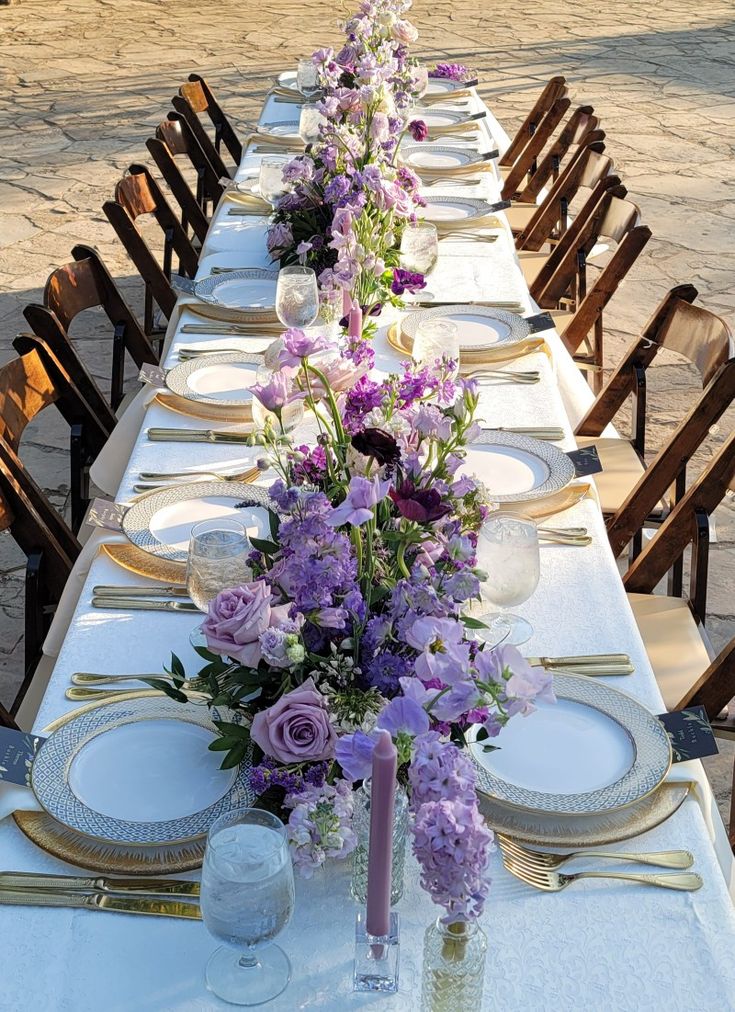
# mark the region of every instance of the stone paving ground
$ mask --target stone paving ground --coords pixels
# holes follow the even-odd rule
[[[0,7],[0,365],[13,355],[11,340],[23,327],[22,306],[40,299],[47,273],[68,259],[75,242],[96,244],[135,308],[141,305],[141,287],[100,209],[117,179],[132,162],[146,160],[145,140],[168,111],[170,98],[192,70],[206,76],[230,114],[241,121],[256,117],[274,73],[322,44],[336,40],[336,5],[315,0],[254,3],[250,0],[200,0],[194,5],[168,0],[16,0]],[[694,283],[704,304],[735,323],[735,186],[732,137],[735,124],[735,8],[726,0],[648,2],[627,0],[605,5],[549,0],[490,6],[443,0],[417,0],[412,15],[421,32],[419,52],[424,58],[461,62],[478,69],[482,93],[511,133],[549,76],[565,74],[575,102],[593,104],[607,134],[607,149],[654,237],[610,307],[607,317],[607,365],[613,364],[665,292],[676,283]],[[735,500],[731,495],[715,514],[716,544],[712,548],[708,626],[718,649],[735,634]],[[0,539],[0,698],[9,699],[20,677],[22,661],[22,562],[7,536]],[[650,449],[654,452],[696,396],[696,374],[674,355],[660,355],[649,374]],[[24,460],[58,507],[64,509],[69,488],[65,427],[51,416],[31,425],[24,440]],[[91,312],[79,321],[74,333],[95,376],[105,385],[109,378],[110,340],[98,314]],[[710,766],[722,804],[731,789],[732,749]],[[730,410],[692,465],[693,476],[732,428],[735,411]]]

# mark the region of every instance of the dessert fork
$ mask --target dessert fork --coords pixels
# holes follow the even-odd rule
[[[504,854],[503,858],[506,869],[520,880],[542,891],[559,892],[578,879],[595,878],[622,880],[652,886],[683,891],[696,891],[703,885],[703,880],[698,874],[689,872],[660,874],[656,873],[630,873],[599,871],[588,871],[569,874],[565,874],[546,869],[529,869],[509,859]]]
[[[531,870],[552,871],[556,870],[574,858],[596,858],[617,860],[652,865],[657,867],[677,869],[687,869],[691,867],[694,859],[690,852],[683,850],[675,850],[645,853],[637,852],[575,851],[564,853],[552,853],[531,849],[502,834],[497,834],[497,838],[504,855],[514,862]]]

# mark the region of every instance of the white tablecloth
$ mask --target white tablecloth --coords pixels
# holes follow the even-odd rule
[[[496,853],[492,862],[493,886],[483,923],[489,939],[484,1008],[510,1012],[577,1010],[703,1010],[732,1008],[735,1001],[735,915],[711,839],[724,835],[709,794],[703,793],[704,809],[690,798],[668,822],[635,841],[637,849],[688,848],[706,884],[696,893],[675,893],[622,883],[582,881],[557,896],[535,892],[506,873]],[[0,1008],[10,1010],[192,1010],[228,1008],[204,989],[203,967],[215,944],[202,923],[30,908],[0,908],[3,967]],[[630,678],[611,680],[658,713],[665,709],[626,599],[595,500],[587,499],[563,516],[564,524],[587,526],[595,541],[588,549],[543,545],[540,588],[520,611],[531,619],[535,631],[528,654],[564,654],[603,651],[628,651],[637,670]],[[375,1006],[410,1012],[419,1006],[423,932],[437,912],[418,884],[416,866],[409,859],[405,894],[398,907],[402,924],[401,983],[399,995],[380,999],[354,996],[351,990],[354,907],[348,893],[349,867],[334,862],[311,882],[298,881],[294,919],[280,940],[293,962],[293,980],[286,992],[268,1007],[281,1010]],[[36,724],[36,730],[75,706],[63,698],[72,672],[79,670],[116,673],[158,671],[173,649],[192,672],[197,662],[187,638],[198,617],[183,614],[125,613],[91,610],[91,587],[97,583],[141,583],[102,555],[93,560]],[[564,448],[573,448],[572,428],[591,400],[591,393],[555,333],[547,335],[554,363],[541,353],[522,364],[542,371],[541,383],[528,388],[499,384],[485,387],[481,414],[489,425],[555,424],[565,427]],[[238,446],[148,442],[144,429],[150,425],[179,427],[198,424],[156,405],[149,407],[118,494],[118,501],[129,499],[138,471],[252,464],[257,452]],[[221,207],[205,244],[204,255],[238,250],[243,265],[267,265],[262,218],[228,218]],[[60,872],[68,867],[35,848],[8,818],[0,826],[2,868]],[[492,293],[493,272],[477,272],[478,256],[497,257],[497,244],[489,254],[472,245],[466,248],[466,270]],[[178,334],[184,310],[171,323],[166,364],[173,364],[178,343],[194,344],[198,339]],[[386,343],[384,327],[376,341],[380,369],[395,367],[397,358]],[[508,140],[491,116],[484,125],[502,149]],[[268,105],[262,119],[288,118],[283,105]],[[240,176],[254,172],[258,156],[245,154]],[[702,777],[698,763],[676,773]],[[488,196],[498,188],[490,177],[485,184]],[[206,342],[231,346],[231,337]],[[513,255],[509,244],[503,248],[507,264]]]

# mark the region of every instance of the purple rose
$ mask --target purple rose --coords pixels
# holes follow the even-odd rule
[[[423,274],[399,268],[393,268],[393,281],[391,285],[391,291],[398,296],[402,295],[406,291],[414,293],[426,287],[426,282]]]
[[[288,606],[271,607],[271,588],[261,580],[222,591],[209,604],[207,617],[202,625],[208,648],[214,652],[228,656],[248,667],[256,667],[262,656],[259,637],[270,626],[278,624],[286,618]]]
[[[451,511],[451,504],[442,501],[442,497],[436,488],[417,488],[414,482],[407,479],[401,483],[397,489],[391,489],[390,496],[402,516],[418,523],[430,523],[442,518]]]
[[[284,695],[272,706],[256,714],[251,727],[251,738],[265,753],[283,763],[296,763],[326,760],[334,755],[336,736],[330,721],[325,698],[316,689],[312,678],[308,678],[301,686]]]
[[[426,123],[422,120],[413,120],[408,125],[408,131],[416,142],[423,142],[428,138],[429,132]]]

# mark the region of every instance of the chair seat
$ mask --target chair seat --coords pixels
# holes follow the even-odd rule
[[[625,501],[644,473],[644,466],[628,439],[576,436],[579,448],[596,445],[603,469],[600,473],[593,475],[603,513],[609,515],[615,514]],[[650,515],[661,516],[666,510],[665,503],[659,502]]]
[[[508,222],[513,233],[519,233],[525,229],[538,209],[538,205],[531,203],[514,202],[505,212]]]
[[[562,336],[568,325],[575,315],[575,313],[561,310],[550,310],[549,313],[554,320],[555,328],[560,336]]]
[[[518,254],[519,261],[523,275],[527,283],[530,287],[537,277],[548,258],[546,253],[529,252],[521,250]]]
[[[627,594],[629,601],[667,710],[678,709],[694,685],[709,666],[710,658],[692,613],[686,601],[679,598],[650,594]]]

